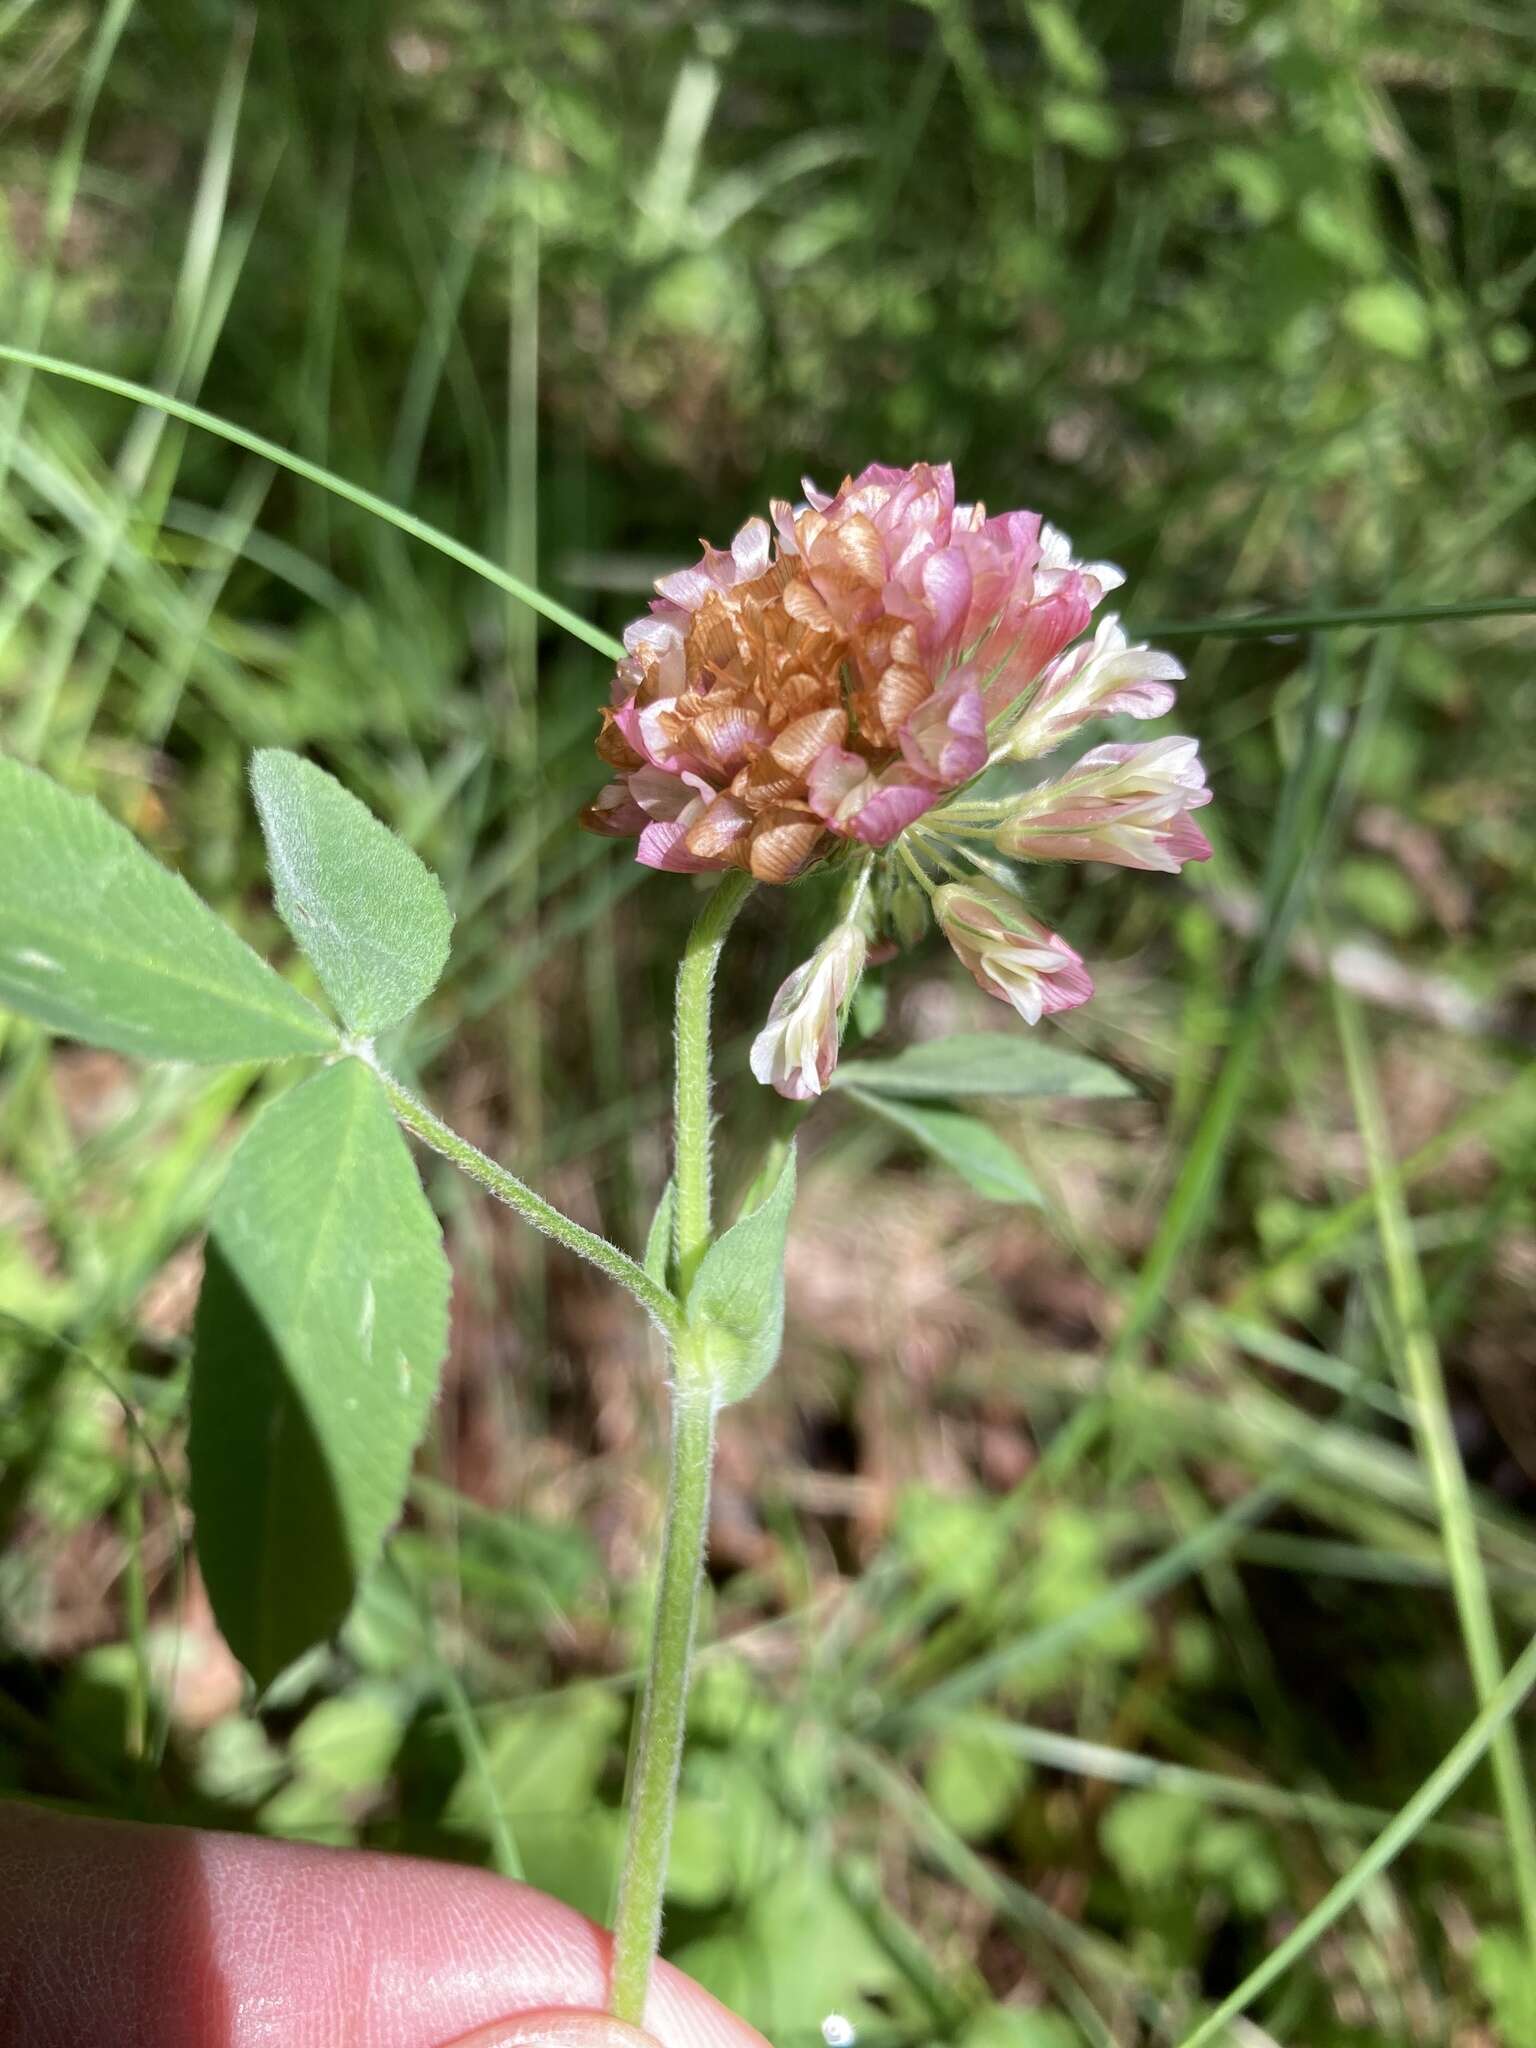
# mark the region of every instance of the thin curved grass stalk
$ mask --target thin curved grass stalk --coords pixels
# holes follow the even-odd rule
[[[262,457],[382,519],[476,573],[610,659],[621,659],[623,649],[597,628],[468,546],[363,488],[271,441],[205,410],[185,404],[147,386],[61,358],[0,343],[0,360],[80,383],[170,414]],[[1159,622],[1141,629],[1158,637],[1261,637],[1278,634],[1487,618],[1536,616],[1536,597],[1505,596],[1425,605],[1320,609],[1316,611]]]
[[[624,649],[590,623],[509,572],[484,555],[374,493],[266,438],[212,413],[135,382],[51,356],[0,344],[0,360],[68,379],[166,413],[244,449],[372,514],[477,574],[606,657],[618,660]]]

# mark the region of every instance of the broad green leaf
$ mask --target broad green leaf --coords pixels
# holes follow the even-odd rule
[[[648,1277],[663,1288],[670,1285],[676,1204],[676,1182],[670,1175],[660,1196],[648,1233],[642,1261],[643,1268]]]
[[[860,1088],[849,1088],[848,1094],[863,1106],[899,1127],[987,1199],[1008,1204],[1044,1206],[1041,1191],[1015,1152],[994,1130],[974,1116],[946,1107],[910,1102],[896,1096],[881,1096]]]
[[[603,1921],[611,1912],[623,1850],[623,1817],[618,1809],[595,1802],[580,1813],[556,1812],[519,1816],[516,1821],[516,1846],[527,1884],[560,1900],[590,1920]]]
[[[1404,360],[1415,360],[1426,355],[1434,338],[1430,310],[1423,298],[1406,283],[1390,279],[1359,286],[1345,297],[1340,308],[1343,324],[1359,339],[1382,352]]]
[[[724,1815],[713,1803],[691,1800],[685,1794],[678,1802],[669,1850],[666,1878],[667,1905],[697,1912],[717,1908],[729,1897],[732,1874],[731,1831],[734,1816]]]
[[[350,1030],[370,1037],[403,1020],[432,992],[447,958],[453,919],[439,882],[413,851],[328,773],[293,753],[267,748],[254,755],[251,776],[279,912]]]
[[[402,1689],[367,1681],[318,1703],[304,1718],[289,1739],[286,1779],[261,1808],[262,1831],[344,1844],[356,1839],[358,1811],[370,1791],[388,1778],[403,1739],[411,1697]]]
[[[593,1917],[609,1911],[620,1849],[621,1816],[599,1798],[598,1784],[624,1717],[622,1702],[611,1692],[587,1688],[543,1704],[513,1707],[497,1714],[486,1731],[484,1757],[468,1764],[441,1814],[444,1827],[493,1839],[498,1821],[511,1828],[528,1881]]]
[[[793,1145],[787,1151],[776,1182],[759,1206],[740,1218],[709,1247],[688,1292],[687,1318],[700,1343],[702,1360],[723,1405],[750,1395],[772,1369],[780,1351],[784,1312],[784,1259],[788,1224],[797,1182]]]
[[[1205,1818],[1199,1803],[1186,1795],[1154,1789],[1137,1789],[1121,1793],[1105,1814],[1099,1828],[1100,1846],[1128,1885],[1141,1890],[1157,1890],[1175,1881],[1186,1866]]]
[[[549,1701],[507,1706],[498,1711],[485,1736],[483,1760],[467,1763],[443,1810],[442,1819],[449,1828],[486,1828],[490,1821],[493,1797],[513,1820],[541,1814],[579,1814],[598,1804],[598,1783],[624,1716],[622,1702],[610,1691],[588,1687]]]
[[[334,1029],[320,1013],[271,969],[176,876],[158,862],[93,800],[66,791],[40,771],[0,758],[0,1002],[86,1043],[146,1059],[229,1063],[325,1052],[336,1044]]]
[[[230,1645],[262,1685],[340,1624],[402,1503],[414,1448],[425,1426],[446,1344],[449,1275],[437,1223],[375,1076],[359,1062],[346,1059],[284,1094],[256,1119],[234,1157],[212,1213],[204,1283],[196,1320],[190,1455],[199,1554],[218,1622]]]
[[[1054,2012],[1014,2007],[994,2006],[983,2011],[967,2023],[959,2037],[958,2048],[1087,2048],[1086,2037],[1072,2021]]]
[[[941,1732],[923,1768],[923,1786],[937,1814],[964,1839],[978,1842],[998,1832],[1013,1814],[1030,1774],[1028,1763],[1003,1743],[995,1732],[983,1725],[960,1721]]]
[[[888,1058],[845,1060],[833,1075],[831,1084],[868,1093],[916,1098],[968,1096],[1122,1098],[1135,1094],[1133,1086],[1113,1069],[1100,1062],[1009,1032],[958,1035],[916,1045]]]
[[[365,1682],[316,1704],[294,1731],[289,1742],[290,1763],[302,1775],[327,1780],[341,1790],[362,1792],[379,1783],[387,1774],[401,1741],[407,1716],[404,1694],[382,1684]]]
[[[847,2016],[859,2030],[889,2034],[889,2006],[911,1988],[891,1952],[851,1897],[848,1863],[835,1865],[823,1841],[813,1834],[792,1841],[726,1921],[705,1919],[706,1930],[673,1951],[672,1960],[734,2010],[751,2014],[770,2040],[816,2040],[822,2019],[832,2010]]]

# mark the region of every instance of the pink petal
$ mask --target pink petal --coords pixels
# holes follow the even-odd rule
[[[770,530],[767,522],[759,516],[754,516],[745,522],[734,537],[731,546],[731,558],[735,564],[735,581],[750,581],[767,572],[770,560]]]
[[[661,720],[672,708],[676,700],[668,698],[641,705],[635,702],[619,707],[614,714],[614,723],[632,748],[652,767],[674,775],[699,770],[703,765],[687,752],[676,748],[662,729]]]
[[[1094,988],[1091,978],[1080,957],[1062,941],[1058,941],[1061,950],[1069,956],[1061,968],[1043,976],[1041,986],[1043,1014],[1054,1014],[1080,1005],[1091,998]]]
[[[1004,619],[992,641],[980,656],[978,665],[989,669],[999,661],[1003,664],[986,689],[986,706],[989,719],[1002,713],[1087,626],[1093,608],[1081,578],[1069,577],[1057,592]]]
[[[941,689],[915,709],[897,735],[904,758],[915,771],[951,789],[981,771],[987,757],[986,714],[972,668],[955,671]]]
[[[1180,867],[1188,862],[1201,862],[1211,858],[1213,849],[1205,834],[1186,813],[1175,819],[1168,828],[1165,843],[1168,854]]]
[[[713,796],[713,787],[708,784],[701,785],[701,779],[668,772],[649,766],[631,770],[628,780],[629,794],[648,820],[668,822],[677,818],[698,796]]]
[[[1099,716],[1120,713],[1143,719],[1154,719],[1165,715],[1176,702],[1176,693],[1171,684],[1183,678],[1183,669],[1174,657],[1150,655],[1143,658],[1139,671],[1111,694],[1101,700],[1095,708]],[[1152,664],[1155,659],[1160,667],[1154,671]]]
[[[895,491],[908,481],[915,472],[893,466],[871,463],[854,480],[853,487],[854,491],[866,490],[873,486]],[[927,465],[918,465],[921,469]]]
[[[964,550],[956,547],[938,550],[925,559],[922,570],[922,586],[933,620],[937,644],[947,647],[955,642],[969,610],[972,590],[970,569]]]
[[[694,566],[657,578],[655,588],[661,595],[686,612],[691,613],[697,610],[718,586],[702,566]]]
[[[845,827],[836,825],[832,829],[843,831],[870,846],[885,845],[898,836],[907,826],[934,806],[941,794],[927,779],[914,776],[905,767],[893,766],[882,772],[872,793]]]
[[[862,783],[872,780],[867,762],[860,755],[829,745],[812,763],[807,773],[807,797],[812,810],[828,824],[833,824],[839,809]]]
[[[901,764],[893,764],[874,776],[861,756],[836,748],[827,748],[812,766],[808,776],[807,790],[810,806],[834,832],[869,845],[885,845],[937,802],[942,792],[931,781]]]
[[[1010,610],[1020,610],[1032,594],[1034,570],[1039,558],[1040,515],[1029,512],[1012,512],[983,522],[978,529],[957,529],[956,545],[964,550],[972,576],[972,602],[962,630],[962,645],[971,647]]]
[[[682,651],[683,635],[678,626],[665,616],[653,613],[633,621],[623,630],[623,643],[630,654],[639,654],[643,651],[661,655],[673,650]]]
[[[680,820],[649,823],[640,835],[635,857],[638,862],[649,867],[670,872],[700,873],[717,870],[728,865],[724,860],[703,860],[689,852],[683,842],[690,827]]]
[[[627,785],[622,782],[615,782],[604,787],[592,804],[582,812],[582,821],[587,829],[605,836],[630,837],[642,832],[650,822],[649,815],[634,799]]]
[[[949,539],[955,501],[954,477],[951,464],[930,465],[919,463],[908,472],[887,472],[886,477],[895,479],[893,494],[876,521],[886,533],[907,537],[926,532],[932,545],[945,546]]]

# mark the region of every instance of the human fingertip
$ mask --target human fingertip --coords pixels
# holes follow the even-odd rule
[[[513,2015],[457,2038],[445,2048],[662,2048],[655,2036],[604,2011],[548,2007]]]

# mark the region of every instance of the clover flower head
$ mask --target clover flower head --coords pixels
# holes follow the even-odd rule
[[[939,923],[980,985],[1030,1022],[1085,1000],[1092,987],[1079,956],[996,881],[961,879],[979,836],[1011,861],[1090,860],[1170,872],[1211,852],[1190,814],[1210,799],[1193,740],[1095,746],[1059,776],[1009,799],[971,794],[984,768],[1049,754],[1098,717],[1162,717],[1184,672],[1172,656],[1129,639],[1116,616],[1093,613],[1125,579],[1112,563],[1077,561],[1067,537],[1037,514],[958,502],[951,466],[920,462],[907,469],[872,464],[830,494],[803,479],[804,499],[745,522],[727,551],[705,545],[698,564],[660,579],[648,613],[628,627],[597,749],[614,776],[582,816],[590,830],[635,839],[642,864],[682,873],[741,868],[762,882],[789,882],[823,861],[899,864],[931,894]],[[781,988],[752,1055],[758,1077],[800,1100],[820,1092],[835,1062],[842,1010],[864,964],[868,935],[846,918]]]
[[[707,546],[697,566],[660,579],[649,614],[629,627],[598,749],[617,775],[583,816],[591,830],[638,838],[639,861],[679,872],[744,867],[760,880],[784,882],[836,849],[839,840],[882,847],[980,771],[988,756],[987,724],[1015,701],[1087,624],[1095,602],[1121,579],[1108,565],[1076,565],[1066,539],[1029,512],[989,519],[980,505],[957,505],[951,467],[919,463],[907,471],[872,465],[830,497],[806,479],[804,505],[773,504],[773,525],[749,519],[726,552]]]

